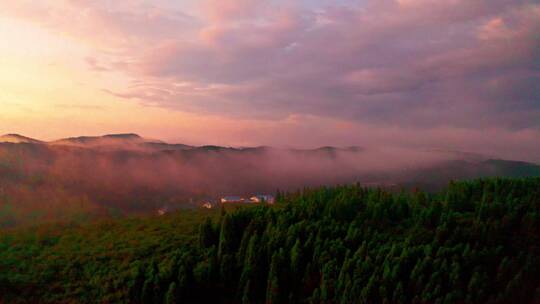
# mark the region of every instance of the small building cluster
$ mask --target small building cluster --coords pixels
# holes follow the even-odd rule
[[[202,208],[208,209],[212,209],[218,205],[221,204],[235,203],[238,204],[275,204],[275,199],[273,195],[265,194],[258,194],[256,195],[244,197],[240,196],[224,196],[218,199],[214,198],[196,199],[190,199],[190,206],[196,206]],[[175,206],[166,205],[156,210],[158,215],[162,216],[166,214],[170,213],[176,210],[180,209],[180,206],[173,207]]]
[[[263,203],[272,204],[276,201],[275,200],[274,196],[266,194],[259,194],[246,198],[238,196],[225,196],[220,199],[221,204],[228,203]]]
[[[158,215],[162,216],[168,213],[169,213],[169,208],[167,207],[161,207],[163,208],[159,208],[157,211]]]
[[[221,204],[222,203],[244,203],[245,201],[245,199],[239,196],[225,196],[220,199]]]

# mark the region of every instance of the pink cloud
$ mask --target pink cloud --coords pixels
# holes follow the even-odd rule
[[[255,15],[258,11],[266,6],[265,1],[255,0],[204,0],[201,5],[202,11],[211,23],[220,23],[243,19],[248,19]]]
[[[0,15],[20,18],[37,24],[54,32],[71,37],[80,41],[87,42],[96,47],[108,50],[123,50],[138,43],[166,39],[176,35],[181,31],[185,31],[197,25],[195,19],[186,14],[167,10],[135,0],[122,1],[112,4],[108,1],[100,0],[91,2],[75,0],[52,1],[46,0],[31,1],[27,0],[4,3]]]

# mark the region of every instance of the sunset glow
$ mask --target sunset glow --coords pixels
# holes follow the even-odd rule
[[[130,0],[113,4],[109,1],[49,0],[5,2],[0,13],[0,133],[18,133],[45,140],[70,136],[133,132],[149,137],[190,144],[215,144],[235,146],[268,145],[293,147],[342,146],[411,146],[469,151],[514,159],[540,161],[540,71],[540,6],[537,1],[468,0],[446,1],[415,0],[399,1],[266,1],[246,0],[208,1]]]

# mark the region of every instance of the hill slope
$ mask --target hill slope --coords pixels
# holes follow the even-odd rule
[[[17,134],[7,134],[0,136],[0,143],[34,143],[32,144],[42,143],[41,141],[31,138],[27,137]]]

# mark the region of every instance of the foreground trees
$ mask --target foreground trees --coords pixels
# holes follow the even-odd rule
[[[259,207],[239,210],[222,216],[219,222],[203,222],[200,231],[200,246],[193,257],[196,272],[193,288],[182,300],[195,302],[292,303],[302,302],[319,303],[454,303],[458,302],[475,303],[535,302],[540,300],[540,254],[540,179],[515,180],[491,179],[468,182],[453,182],[444,192],[437,194],[418,192],[392,194],[379,189],[366,189],[357,185],[309,190],[282,196],[278,208]]]
[[[169,252],[144,256],[132,262],[134,270],[125,278],[130,284],[120,283],[110,290],[124,290],[125,301],[137,303],[361,303],[540,303],[540,179],[489,179],[469,182],[453,182],[442,193],[428,194],[420,191],[391,193],[378,189],[367,189],[357,185],[314,189],[282,195],[275,207],[258,207],[240,208],[200,222],[197,239],[177,248],[170,248]],[[39,296],[44,296],[57,290],[37,290]],[[77,301],[94,301],[79,294]],[[75,280],[78,274],[71,269]]]

